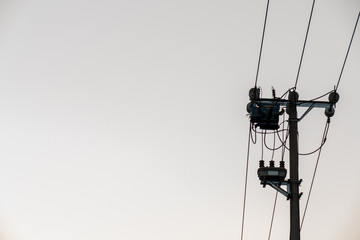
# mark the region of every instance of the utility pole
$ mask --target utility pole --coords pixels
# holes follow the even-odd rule
[[[267,185],[273,188],[285,196],[290,202],[290,240],[300,240],[300,212],[299,201],[302,194],[299,191],[299,186],[302,180],[299,180],[298,123],[314,108],[325,108],[325,114],[328,118],[328,123],[335,112],[334,105],[339,101],[339,96],[336,90],[329,93],[328,101],[299,100],[299,94],[294,90],[289,90],[289,99],[276,98],[275,93],[272,98],[260,98],[260,88],[253,88],[249,90],[250,103],[246,106],[249,113],[251,122],[255,128],[259,127],[264,130],[274,130],[274,135],[279,127],[279,115],[283,114],[285,108],[288,115],[289,131],[289,156],[290,178],[285,180],[287,172],[284,161],[280,161],[279,167],[276,167],[272,159],[269,166],[265,166],[265,162],[262,158],[259,162],[258,176],[263,187]],[[305,107],[307,109],[299,119],[297,115],[297,107]],[[285,185],[287,188],[286,190],[281,187]],[[279,108],[283,106],[281,110]]]
[[[298,95],[296,91],[292,91],[289,95],[289,103],[288,107],[289,121],[289,131],[290,163],[290,223],[290,240],[300,240],[300,222],[299,191],[298,157],[298,125],[297,110],[296,103],[298,99]]]

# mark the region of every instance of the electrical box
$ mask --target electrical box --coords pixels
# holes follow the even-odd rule
[[[279,104],[270,103],[262,102],[258,102],[260,103],[253,104],[251,108],[250,116],[251,120],[252,123],[256,123],[262,129],[264,129],[275,130],[279,128],[279,119],[280,111],[279,113],[280,108]]]
[[[262,184],[266,183],[267,182],[273,182],[280,183],[284,181],[287,173],[287,171],[285,168],[279,167],[260,167],[258,170],[258,176]]]

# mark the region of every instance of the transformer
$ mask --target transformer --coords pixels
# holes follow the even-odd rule
[[[280,107],[280,105],[275,103],[263,102],[258,102],[256,103],[251,103],[250,109],[250,118],[252,123],[256,123],[261,129],[275,130],[279,128],[279,116],[283,113],[279,111]]]

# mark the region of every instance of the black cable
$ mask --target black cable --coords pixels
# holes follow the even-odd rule
[[[262,130],[262,132],[256,130],[256,128],[252,128],[252,132],[253,131],[258,134],[262,134],[267,135],[274,134],[274,132],[265,132],[265,134]],[[286,130],[278,130],[277,132],[288,131]]]
[[[304,156],[313,154],[320,150],[324,145],[326,141],[326,138],[325,138],[321,145],[319,145],[321,146],[311,152],[305,153],[300,153],[298,154]]]
[[[268,14],[269,4],[270,0],[268,0],[267,3],[267,5],[266,10],[264,23],[263,28],[261,43],[259,55],[257,67],[257,69],[255,83],[255,88],[257,87],[257,83],[258,79],[259,69],[261,60],[263,45],[264,38],[266,26],[267,18]]]
[[[287,134],[285,140],[282,140],[280,137],[279,132],[277,132],[277,134],[279,141],[283,144],[281,145],[286,147],[286,142],[288,138],[289,134],[289,125],[286,130],[285,129],[281,130],[283,134],[285,132],[283,131],[287,131]]]
[[[321,147],[319,147],[311,152],[305,153],[298,153],[298,155],[303,155],[301,156],[309,155],[313,154],[320,150],[321,150],[321,149],[325,143],[324,141],[320,146]],[[287,150],[290,151],[289,147],[288,147],[284,145]]]
[[[288,127],[290,126],[287,126],[287,132],[286,139],[284,135],[285,125],[283,125],[282,134],[282,139],[280,139],[283,144],[284,141],[285,145],[284,143],[282,149],[281,161],[284,161],[284,157],[286,148],[286,142],[289,135]],[[285,115],[283,115],[283,122],[285,122]]]
[[[334,91],[332,90],[316,98],[310,100],[310,101],[314,101],[326,96],[327,95],[328,95]]]
[[[268,238],[268,240],[270,240],[271,235],[272,231],[273,224],[275,213],[276,206],[277,202],[278,192],[277,190],[276,192],[273,208],[271,220],[269,231]],[[285,147],[282,147],[281,161],[283,161],[285,151]],[[283,125],[282,134],[282,140],[286,142],[284,139],[285,136],[284,135],[285,125]],[[283,122],[285,122],[285,117],[283,114]],[[275,139],[274,140],[274,146],[275,144]],[[274,136],[275,137],[275,133]]]
[[[274,159],[275,149],[275,145],[276,137],[274,132],[273,146],[272,154],[271,159],[272,161]]]
[[[288,89],[279,99],[282,99],[286,94],[292,90],[294,90],[294,88],[292,88]]]
[[[271,220],[269,231],[268,238],[268,240],[270,240],[271,235],[272,231],[273,222],[275,213],[276,205],[277,203],[278,191],[276,191],[274,203],[273,208]]]
[[[261,153],[261,160],[265,159],[263,158],[264,156],[264,134],[262,134],[262,138]],[[263,132],[265,131],[263,130],[262,130]]]
[[[254,139],[252,134],[250,135],[251,137],[251,141],[252,139],[253,144],[256,144],[257,140],[257,134],[256,130],[253,129],[253,125],[251,122],[251,130],[255,132],[255,137]]]
[[[271,147],[267,146],[266,141],[266,134],[267,134],[265,130],[264,144],[265,146],[268,150],[274,151],[279,149],[286,144],[286,141],[289,135],[289,133],[288,129],[285,130],[284,126],[282,130],[277,130],[276,132],[281,143],[282,144],[278,147],[270,148]],[[285,131],[287,132],[286,139],[284,141],[280,139],[279,132],[280,132],[284,133]],[[275,136],[275,132],[270,134],[274,134],[274,138]]]
[[[320,146],[316,149],[310,152],[306,153],[298,153],[298,155],[303,155],[301,156],[309,155],[313,154],[320,150],[321,150],[321,149],[324,145],[326,141],[327,138],[325,137],[322,142]],[[285,142],[281,140],[279,135],[278,133],[278,137],[280,141],[283,144],[280,146],[284,146],[288,151],[290,151],[289,147],[286,146],[286,140]],[[271,149],[267,147],[269,150],[273,150]],[[287,139],[288,135],[287,136],[285,140]]]
[[[250,122],[249,132],[248,141],[247,158],[246,166],[245,183],[244,193],[243,206],[242,220],[241,233],[241,240],[243,240],[243,238],[244,222],[245,216],[246,202],[247,192],[247,188],[248,172],[250,149],[251,130],[251,124]]]
[[[274,148],[270,148],[266,143],[266,136],[265,134],[264,140],[264,144],[267,149],[271,151],[274,151],[280,149],[284,144],[285,143],[281,142],[281,145],[275,148],[274,146]],[[275,138],[275,134],[274,132],[274,136]]]
[[[356,30],[360,15],[360,11],[359,14],[358,14],[356,22],[352,35],[348,48],[343,64],[340,74],[335,90],[336,91],[337,91],[342,75],[347,59],[352,43],[354,35]]]
[[[306,203],[302,218],[301,224],[300,227],[300,231],[302,228],[305,217],[308,205],[312,190],[315,177],[317,170],[322,148],[320,148],[320,150],[318,154],[316,163],[310,187],[309,192]],[[325,142],[325,140],[327,136],[329,128],[330,120],[330,118],[328,118],[327,123],[325,126],[324,132],[323,135],[322,142]]]
[[[315,3],[315,0],[313,0],[312,8],[311,11],[308,23],[306,34],[304,42],[301,56],[299,65],[297,74],[295,84],[294,89],[296,89],[298,81],[300,71],[302,63],[303,58],[306,45],[307,41],[307,39],[310,27],[312,17]]]

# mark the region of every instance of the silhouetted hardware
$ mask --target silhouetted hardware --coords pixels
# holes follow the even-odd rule
[[[287,174],[287,170],[285,168],[281,167],[260,167],[257,172],[258,174],[258,176],[261,182],[261,184],[266,184],[267,182],[280,183],[284,182]]]
[[[280,107],[280,105],[276,103],[263,102],[259,102],[257,103],[253,103],[251,104],[250,115],[251,122],[257,124],[256,126],[258,126],[262,129],[264,129],[275,130],[279,128],[279,116],[283,113],[279,111]]]

